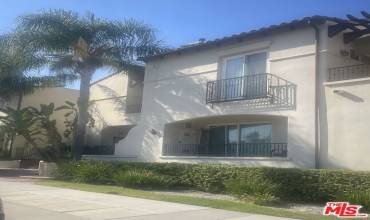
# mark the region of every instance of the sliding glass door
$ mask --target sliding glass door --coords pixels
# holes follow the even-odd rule
[[[265,84],[266,80],[263,79],[263,75],[257,76],[253,76],[257,74],[262,74],[266,73],[267,53],[258,53],[254,54],[243,55],[226,58],[224,62],[224,67],[222,76],[222,80],[219,85],[220,89],[219,90],[221,99],[231,100],[234,99],[239,99],[242,97],[249,97],[251,98],[259,96],[265,89]]]
[[[272,133],[272,125],[270,124],[261,124],[257,125],[240,125],[240,142],[243,143],[271,143]]]
[[[225,154],[225,139],[226,141],[225,132],[225,126],[212,126],[214,127],[210,127],[210,143],[208,153],[209,151],[210,156],[224,156]]]
[[[210,147],[209,151],[212,157],[213,156],[236,156],[237,151],[238,139],[238,126],[236,125],[226,125],[222,126],[214,126],[210,127],[210,143],[209,147]]]
[[[260,156],[262,157],[271,155],[272,151],[272,147],[271,143],[272,139],[272,124],[258,124],[256,125],[240,125],[240,132],[239,155],[247,157],[250,156]]]
[[[257,53],[259,54],[254,54],[246,56],[245,73],[246,76],[243,89],[243,95],[249,99],[257,98],[265,96],[267,91],[267,82],[266,67],[266,63],[267,57],[266,53]]]
[[[243,79],[244,73],[245,57],[243,56],[238,56],[240,57],[235,57],[227,59],[226,58],[225,64],[225,68],[223,76],[223,78],[221,86],[221,95],[222,99],[230,100],[233,99],[237,99],[237,98],[242,96],[243,83]]]
[[[210,156],[242,156],[246,157],[251,156],[263,156],[270,155],[271,151],[272,131],[272,124],[241,124],[239,125],[231,125],[211,126],[209,134],[209,147],[208,151]]]

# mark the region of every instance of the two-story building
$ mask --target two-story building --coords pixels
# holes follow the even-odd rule
[[[209,41],[204,41],[184,46],[166,53],[144,58],[146,62],[141,114],[136,126],[131,129],[115,146],[114,158],[156,162],[219,163],[254,166],[325,168],[340,168],[362,170],[370,170],[370,134],[370,69],[368,65],[370,56],[369,36],[363,36],[346,43],[343,39],[347,28],[338,29],[338,23],[347,21],[328,17],[314,16]]]

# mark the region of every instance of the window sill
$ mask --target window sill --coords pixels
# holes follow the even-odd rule
[[[212,160],[237,160],[262,161],[289,161],[291,160],[287,157],[223,157],[205,156],[162,156],[159,158],[167,160],[175,159],[184,160],[190,159],[191,160],[197,159]]]

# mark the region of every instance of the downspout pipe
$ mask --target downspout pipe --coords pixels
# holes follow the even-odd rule
[[[319,150],[320,146],[320,133],[319,120],[320,107],[319,103],[320,103],[319,97],[320,98],[319,94],[320,72],[319,74],[320,60],[319,53],[320,47],[320,30],[318,26],[313,21],[309,21],[311,27],[313,28],[315,36],[315,87],[315,101],[314,105],[315,117],[314,125],[315,129],[315,167],[317,170],[320,166]]]

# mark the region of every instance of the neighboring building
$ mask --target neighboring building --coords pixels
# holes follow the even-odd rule
[[[110,75],[91,84],[90,93],[90,106],[89,111],[94,121],[94,127],[87,127],[86,144],[84,153],[93,154],[105,154],[114,152],[114,144],[126,136],[130,129],[136,125],[140,115],[142,103],[143,84],[144,76],[144,66],[132,66],[129,71]],[[48,104],[53,102],[56,108],[65,104],[66,100],[77,104],[79,94],[79,90],[70,89],[61,87],[55,88],[48,88],[36,90],[34,93],[24,96],[21,103],[22,108],[29,106],[39,108],[41,104]],[[65,143],[72,144],[72,137],[66,138],[63,135],[66,128],[64,123],[66,111],[56,111],[53,117],[57,122],[57,129],[62,136]],[[27,144],[23,137],[18,137],[13,140],[13,156],[19,158],[23,157],[25,153],[24,149]],[[17,108],[19,97],[15,96],[8,101],[0,102],[0,106],[8,106],[13,108]],[[0,149],[9,143],[4,134],[0,134]],[[41,137],[36,140],[42,146],[46,143],[46,139]]]
[[[127,136],[116,144],[114,159],[130,158],[140,161],[199,163],[223,163],[250,166],[345,168],[345,169],[370,170],[370,136],[368,132],[370,128],[370,78],[369,66],[365,64],[369,59],[369,54],[363,53],[365,47],[369,48],[369,37],[364,37],[347,44],[343,44],[343,32],[328,38],[328,27],[336,23],[334,19],[325,17],[310,17],[220,39],[188,45],[161,55],[146,58],[146,63],[143,98],[143,105],[139,122],[128,132]],[[111,108],[103,106],[101,112],[112,113]],[[107,125],[123,125],[123,119],[121,123],[111,123]],[[117,118],[116,114],[108,117]]]
[[[57,107],[65,104],[65,101],[76,103],[79,96],[79,90],[70,89],[62,87],[56,87],[52,88],[47,88],[39,89],[35,90],[33,94],[25,95],[22,99],[21,104],[21,108],[28,107],[34,107],[39,109],[41,104],[47,104],[54,103],[55,107]],[[58,132],[60,133],[63,139],[63,142],[70,144],[72,140],[64,137],[63,133],[65,130],[64,119],[65,121],[65,111],[61,110],[62,111],[57,111],[53,114],[52,119],[55,119]],[[13,148],[13,157],[22,157],[24,149],[27,144],[23,138],[18,136],[14,139],[12,144]],[[5,104],[12,108],[16,109],[18,105],[19,98],[18,96],[14,96]],[[42,138],[36,140],[40,145],[40,146],[44,145],[46,140]]]
[[[91,84],[90,91],[90,113],[95,121],[95,126],[88,128],[86,144],[91,147],[97,146],[106,147],[112,149],[112,154],[115,143],[124,138],[125,138],[130,129],[136,125],[139,119],[141,110],[144,74],[144,67],[140,66],[134,66],[130,71],[118,73],[110,75]]]

